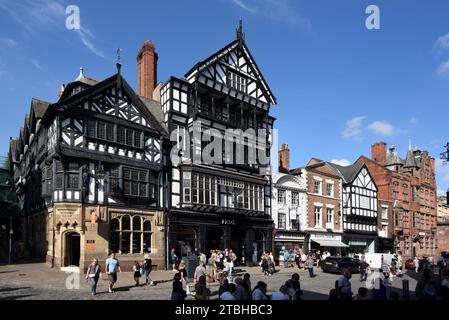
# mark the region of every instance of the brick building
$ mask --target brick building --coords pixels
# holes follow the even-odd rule
[[[378,188],[379,208],[382,219],[379,219],[379,228],[382,232],[381,236],[387,249],[391,238],[394,242],[394,251],[402,251],[404,257],[423,256],[434,256],[436,252],[436,213],[437,209],[436,200],[435,159],[431,157],[427,151],[423,151],[409,147],[406,158],[402,159],[398,154],[394,145],[387,151],[387,146],[385,142],[379,142],[372,145],[372,154],[371,159],[364,156],[360,157],[355,163],[365,163],[373,177]]]
[[[348,246],[342,242],[343,231],[342,228],[341,200],[342,190],[342,180],[338,172],[327,162],[318,159],[312,158],[308,163],[305,168],[300,168],[290,171],[294,175],[301,174],[305,170],[307,173],[307,219],[305,229],[306,235],[303,248],[307,251],[320,249],[321,251],[328,250],[333,254],[340,253],[342,248],[347,248]]]

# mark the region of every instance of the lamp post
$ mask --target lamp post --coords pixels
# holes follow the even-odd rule
[[[9,233],[10,237],[9,235],[9,264],[11,264],[11,260],[12,246],[12,239],[13,233],[12,226]]]

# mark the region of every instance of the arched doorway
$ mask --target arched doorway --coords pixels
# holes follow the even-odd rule
[[[75,232],[69,232],[65,234],[65,251],[64,266],[79,266],[80,256],[80,245],[81,245],[79,233]]]

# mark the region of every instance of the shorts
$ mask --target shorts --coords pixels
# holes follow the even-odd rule
[[[114,283],[118,282],[117,281],[117,273],[116,272],[108,274],[108,278],[109,282]]]

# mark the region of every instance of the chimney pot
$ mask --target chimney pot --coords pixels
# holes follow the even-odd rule
[[[279,172],[285,173],[289,173],[289,157],[290,151],[288,145],[289,144],[282,144],[281,148],[278,152],[279,168]]]

